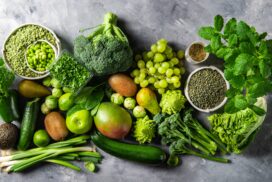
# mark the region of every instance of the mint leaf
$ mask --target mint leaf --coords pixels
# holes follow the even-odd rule
[[[261,75],[265,78],[267,78],[271,76],[271,69],[269,65],[265,63],[265,61],[264,60],[260,60],[259,63],[259,67]]]
[[[266,36],[268,35],[267,32],[263,32],[263,33],[259,35],[259,38],[260,40],[265,39]]]
[[[212,50],[211,45],[208,45],[203,49],[207,52],[212,53]]]
[[[238,38],[236,34],[231,34],[228,39],[228,45],[231,47],[236,46],[238,42]]]
[[[257,98],[267,94],[267,93],[272,91],[272,86],[269,82],[268,84],[267,81],[261,81],[263,82],[256,83],[248,89],[248,94],[252,95],[253,97]]]
[[[216,51],[216,55],[217,57],[223,59],[221,58],[225,58],[224,57],[230,50],[231,49],[224,47],[222,47]]]
[[[243,41],[248,40],[248,38],[247,34],[250,30],[250,28],[245,22],[241,21],[237,24],[237,33],[239,40]]]
[[[256,32],[251,30],[252,31],[247,32],[247,36],[252,44],[255,46],[256,46],[259,40],[259,36]]]
[[[207,40],[211,40],[212,38],[215,34],[215,29],[213,27],[209,26],[207,27],[201,27],[198,32],[199,36]]]
[[[220,32],[222,30],[224,22],[223,17],[219,15],[216,15],[214,18],[214,26],[216,30]]]
[[[4,61],[1,57],[0,59],[0,66],[3,66],[4,65]]]
[[[248,104],[246,99],[241,93],[240,95],[236,95],[234,99],[234,104],[237,109],[242,110],[247,108],[248,106]]]
[[[233,88],[240,89],[240,91],[242,87],[243,89],[243,85],[245,84],[245,78],[242,76],[233,76],[229,81],[229,82]]]
[[[249,54],[243,53],[241,54],[235,59],[234,72],[235,75],[240,75],[246,73],[249,67],[250,69],[251,65],[251,61],[253,56]]]
[[[221,41],[221,37],[219,36],[215,36],[213,37],[212,38],[210,44],[211,47],[213,52],[215,52],[220,48],[222,44]]]
[[[246,97],[247,102],[251,105],[256,103],[257,102],[257,98],[256,98],[249,94],[247,94]]]
[[[233,18],[229,20],[226,24],[224,29],[224,33],[226,36],[236,33],[236,30],[237,22],[235,18]]]
[[[224,107],[224,111],[228,113],[234,113],[240,110],[236,108],[235,105],[234,98],[230,98],[227,103],[226,103]]]
[[[254,45],[253,47],[252,43],[248,42],[241,42],[239,46],[239,50],[243,53],[245,53],[252,54],[255,50]]]
[[[263,54],[264,58],[268,53],[268,48],[269,44],[268,46],[266,41],[261,41],[258,49],[259,53]]]

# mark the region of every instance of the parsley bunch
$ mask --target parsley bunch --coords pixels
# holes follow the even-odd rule
[[[234,18],[227,21],[225,25],[222,16],[218,15],[214,17],[214,26],[206,26],[199,29],[199,35],[203,38],[210,41],[209,45],[205,47],[205,50],[215,55],[219,58],[224,59],[224,75],[232,87],[227,92],[228,101],[225,107],[225,112],[232,113],[248,108],[250,108],[258,114],[262,115],[266,112],[253,104],[256,103],[258,97],[262,97],[272,91],[271,71],[272,61],[272,40],[266,40],[267,33],[258,33],[254,27],[247,24],[243,21],[238,21]]]

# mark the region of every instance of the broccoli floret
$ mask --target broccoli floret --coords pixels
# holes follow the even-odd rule
[[[170,114],[168,115],[174,114],[179,112],[185,107],[184,105],[186,101],[185,97],[184,96],[181,91],[182,90],[169,90],[164,94],[163,93],[162,98],[160,102],[160,107],[162,108],[162,112],[165,113]]]
[[[75,39],[74,44],[74,54],[81,62],[88,69],[98,76],[106,75],[111,74],[118,72],[126,71],[132,64],[133,53],[130,47],[127,39],[123,32],[116,26],[117,16],[111,13],[106,14],[104,19],[104,23],[99,26],[97,30],[87,37],[81,35]]]
[[[145,118],[141,118],[137,119],[135,126],[134,136],[139,143],[141,144],[146,143],[150,143],[155,136],[155,131],[156,126],[155,121],[149,119],[148,116],[143,117]]]

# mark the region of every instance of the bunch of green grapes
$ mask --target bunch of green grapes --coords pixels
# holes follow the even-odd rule
[[[135,69],[131,72],[131,76],[134,78],[134,82],[142,87],[153,86],[157,90],[159,94],[163,94],[166,90],[170,89],[171,90],[179,88],[181,85],[181,76],[186,72],[181,61],[184,57],[184,51],[180,50],[181,51],[174,52],[172,48],[168,44],[167,40],[161,39],[151,46],[151,50],[147,52],[143,52],[142,55],[138,54],[135,57],[135,61],[137,61],[137,69]]]

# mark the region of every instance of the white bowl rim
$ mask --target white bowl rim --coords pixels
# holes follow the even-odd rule
[[[210,69],[215,70],[222,76],[225,81],[227,89],[227,91],[230,87],[230,86],[229,82],[226,79],[223,72],[218,68],[214,66],[204,66],[196,69],[192,72],[190,74],[186,81],[185,88],[185,95],[188,101],[193,107],[199,111],[203,112],[208,113],[215,111],[222,107],[227,101],[227,97],[225,97],[223,101],[217,106],[213,108],[205,109],[200,108],[195,105],[194,105],[189,96],[188,90],[188,86],[191,78],[195,73],[204,69]]]
[[[4,41],[1,52],[2,52],[4,62],[7,68],[12,71],[19,77],[24,78],[22,79],[34,80],[38,80],[46,77],[50,75],[50,72],[47,73],[37,77],[29,77],[21,75],[20,75],[11,69],[10,65],[7,63],[5,53],[5,47],[6,43],[13,34],[19,29],[26,26],[33,25],[39,26],[47,30],[52,34],[55,39],[56,44],[57,54],[56,56],[58,57],[60,53],[61,46],[60,41],[56,34],[53,31],[53,30],[45,26],[38,23],[25,23],[23,24],[22,24],[10,31],[10,32]]]

